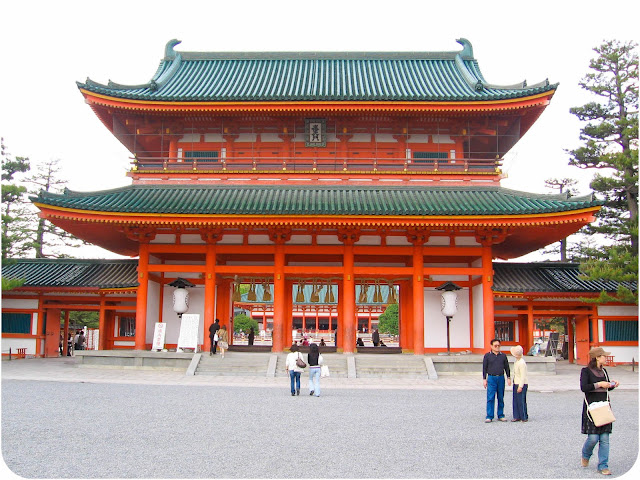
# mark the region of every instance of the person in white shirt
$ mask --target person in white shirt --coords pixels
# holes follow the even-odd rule
[[[526,395],[528,386],[527,367],[523,357],[523,349],[520,345],[510,348],[511,353],[516,359],[514,364],[513,389],[513,417],[512,422],[519,422],[517,421],[528,422],[528,417]]]
[[[290,347],[291,353],[287,354],[286,361],[286,369],[290,377],[291,387],[291,396],[300,395],[300,383],[301,373],[303,372],[303,368],[299,367],[296,362],[297,362],[298,358],[302,359],[302,356],[299,352],[299,348],[297,345],[293,345]]]

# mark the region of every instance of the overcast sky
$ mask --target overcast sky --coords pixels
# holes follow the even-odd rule
[[[455,40],[461,36],[470,40],[483,74],[489,83],[509,85],[526,79],[530,85],[546,79],[561,83],[550,105],[538,121],[505,158],[503,187],[546,194],[545,178],[574,177],[580,180],[579,191],[586,194],[593,173],[569,167],[564,149],[578,147],[580,124],[568,109],[585,103],[591,99],[578,85],[595,53],[591,50],[605,39],[638,40],[638,8],[633,1],[611,0],[607,2],[586,0],[554,2],[474,1],[326,1],[318,2],[288,1],[112,1],[106,2],[68,1],[7,1],[0,6],[3,38],[2,69],[0,76],[0,135],[13,156],[27,156],[35,163],[59,157],[70,190],[89,191],[120,187],[131,183],[125,174],[130,165],[130,154],[106,129],[83,100],[75,82],[90,78],[95,81],[131,84],[146,83],[156,71],[167,41],[175,37],[182,41],[177,51],[456,51],[462,48]],[[73,254],[82,257],[115,257],[102,249],[86,248]]]

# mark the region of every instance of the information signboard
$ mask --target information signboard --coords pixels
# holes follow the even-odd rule
[[[197,349],[199,320],[200,314],[183,314],[181,319],[180,332],[177,346],[178,350],[185,348],[194,349],[194,353]]]
[[[153,340],[152,350],[156,350],[159,351],[164,349],[165,338],[166,332],[166,323],[160,322],[156,322],[155,325]]]

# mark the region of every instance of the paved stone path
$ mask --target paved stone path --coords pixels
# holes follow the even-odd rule
[[[584,436],[580,434],[580,412],[583,398],[576,385],[580,367],[559,363],[558,375],[533,377],[529,402],[530,422],[484,424],[485,395],[480,375],[441,376],[438,380],[385,379],[322,379],[322,397],[309,397],[304,376],[300,397],[290,397],[287,378],[187,376],[180,372],[79,368],[68,359],[29,359],[2,363],[2,453],[11,477],[41,478],[599,478],[594,465],[581,469],[578,457]],[[638,454],[638,375],[623,367],[612,367],[609,374],[623,384],[611,395],[617,419],[612,436],[610,466],[616,477],[632,470]],[[511,418],[511,391],[505,393],[506,415]]]

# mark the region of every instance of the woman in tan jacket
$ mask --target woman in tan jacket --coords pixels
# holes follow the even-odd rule
[[[513,417],[512,422],[519,422],[517,421],[528,422],[528,417],[526,395],[528,387],[527,366],[523,357],[523,349],[520,345],[510,348],[511,353],[516,359],[513,371]]]
[[[218,333],[218,346],[220,349],[222,359],[225,355],[225,350],[228,349],[228,334],[226,325],[222,325],[219,330]]]

